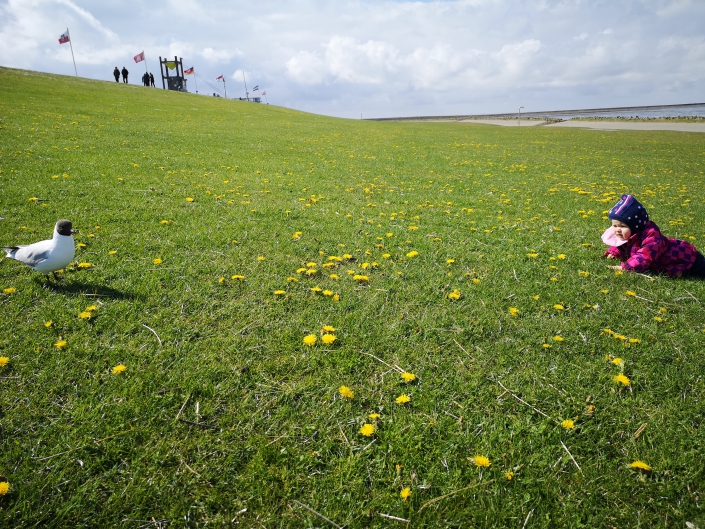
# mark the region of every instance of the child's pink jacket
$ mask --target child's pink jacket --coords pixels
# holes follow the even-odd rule
[[[697,258],[697,251],[693,245],[685,241],[668,238],[661,233],[657,225],[650,220],[643,230],[630,236],[626,243],[618,247],[612,246],[605,252],[605,256],[612,255],[622,260],[621,266],[623,270],[638,272],[643,272],[647,270],[657,272],[663,272],[670,275],[679,275],[690,269]]]

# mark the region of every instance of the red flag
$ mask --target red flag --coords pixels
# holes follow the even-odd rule
[[[264,91],[262,91],[262,95],[265,96],[266,94],[266,90]]]
[[[135,64],[136,63],[146,60],[145,59],[144,51],[139,54],[135,56],[134,57]]]
[[[67,30],[66,32],[62,34],[59,38],[59,43],[62,44],[66,43],[70,41],[70,38]]]
[[[220,75],[220,76],[216,78],[216,81],[222,80],[224,77],[224,75]]]
[[[194,74],[194,67],[192,67],[185,70],[183,71],[184,75],[189,75]]]

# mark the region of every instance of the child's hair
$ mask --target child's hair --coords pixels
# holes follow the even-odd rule
[[[649,216],[643,205],[632,195],[623,195],[615,206],[609,212],[608,217],[612,220],[617,220],[627,225],[632,233],[636,233],[643,229],[649,221]]]

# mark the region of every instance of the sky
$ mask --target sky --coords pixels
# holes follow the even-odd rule
[[[194,66],[199,93],[211,95],[214,91],[205,81],[223,92],[223,83],[214,79],[223,74],[228,97],[245,97],[244,72],[248,90],[257,85],[270,104],[326,115],[356,119],[382,117],[460,115],[523,112],[692,103],[705,103],[705,0],[448,0],[426,1],[384,0],[262,0],[245,2],[238,0],[0,0],[0,66],[75,76],[69,44],[60,45],[57,40],[68,27],[79,76],[113,82],[113,67],[128,67],[131,84],[139,84],[146,63],[135,63],[133,57],[144,50],[148,67],[160,88],[159,57],[182,57],[184,68]],[[189,91],[195,92],[194,77],[189,75]]]

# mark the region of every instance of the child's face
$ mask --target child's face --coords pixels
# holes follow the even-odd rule
[[[612,226],[617,237],[623,240],[627,240],[631,235],[631,231],[629,227],[624,223],[620,221],[612,219]]]

